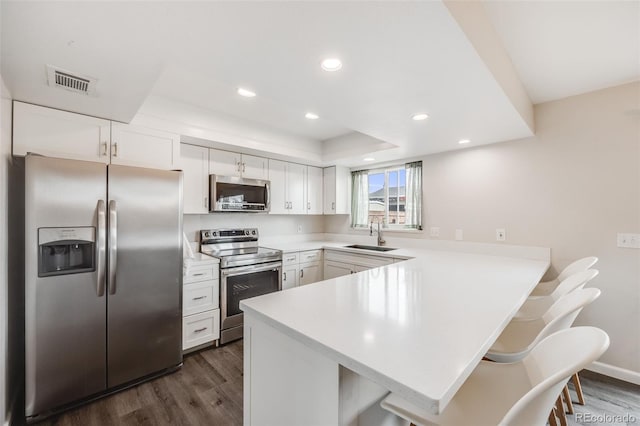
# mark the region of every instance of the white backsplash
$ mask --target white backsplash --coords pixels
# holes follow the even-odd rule
[[[206,229],[244,227],[253,227],[258,228],[261,240],[280,237],[287,238],[306,238],[305,234],[324,233],[324,221],[323,216],[309,215],[277,215],[245,213],[213,213],[205,215],[184,215],[184,231],[189,241],[199,241],[199,230]],[[302,232],[297,232],[300,225]]]

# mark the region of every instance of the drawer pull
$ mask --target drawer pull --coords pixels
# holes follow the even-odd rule
[[[198,300],[205,299],[207,298],[206,294],[205,296],[201,296],[192,298],[192,300],[195,300],[193,301]]]
[[[317,256],[315,255],[309,255],[305,256],[309,259],[309,258],[313,258]]]
[[[206,274],[203,273],[196,273],[192,274],[192,276],[202,276]]]
[[[297,258],[293,257],[291,257],[286,260],[288,261],[293,261]]]
[[[204,331],[208,329],[208,327],[202,327],[204,328],[196,329],[195,328],[194,333],[199,333]]]

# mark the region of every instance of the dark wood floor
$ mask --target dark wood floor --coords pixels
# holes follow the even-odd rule
[[[79,426],[138,425],[242,425],[242,390],[243,386],[242,361],[243,349],[242,340],[215,349],[209,349],[185,356],[183,368],[177,372],[140,385],[44,421],[40,425]],[[583,370],[581,378],[587,406],[574,405],[577,414],[568,416],[569,425],[640,425],[640,387]],[[612,422],[610,418],[603,418],[598,422],[597,416],[632,416],[636,421],[627,422]],[[571,387],[572,400],[577,401],[575,393]],[[587,414],[595,417],[580,417],[577,413]]]
[[[185,356],[183,366],[179,371],[129,389],[44,421],[38,425],[74,426],[141,425],[218,425],[223,426],[242,425],[243,375],[242,353],[243,349],[242,340],[214,349],[207,349]]]

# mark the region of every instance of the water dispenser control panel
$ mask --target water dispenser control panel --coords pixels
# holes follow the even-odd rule
[[[42,277],[89,272],[95,271],[95,227],[66,227],[62,228],[38,228],[38,235],[38,276]]]

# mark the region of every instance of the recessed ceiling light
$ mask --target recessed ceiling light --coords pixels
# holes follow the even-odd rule
[[[468,139],[461,139],[463,140],[459,140],[458,143],[461,144],[466,144],[470,143],[470,140]]]
[[[415,121],[420,121],[425,120],[429,117],[428,114],[424,113],[413,114],[412,119]]]
[[[368,158],[364,158],[363,161],[372,162],[370,161],[375,161],[375,158],[371,157],[366,157]]]
[[[256,96],[256,93],[250,90],[242,88],[238,88],[237,91],[237,93],[241,96],[251,98]]]
[[[342,67],[342,63],[339,59],[335,58],[328,58],[324,60],[323,60],[321,64],[322,69],[329,72],[334,72],[340,70]]]
[[[315,120],[319,118],[320,117],[316,114],[309,112],[305,114],[305,118],[312,120]]]

